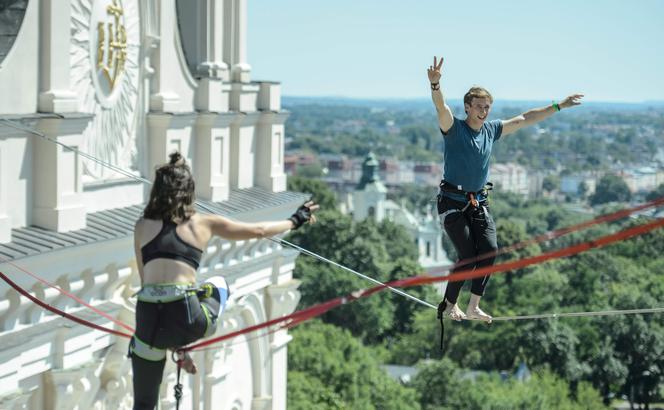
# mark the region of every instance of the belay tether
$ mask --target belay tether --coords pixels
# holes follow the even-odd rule
[[[437,318],[439,319],[441,327],[440,340],[440,348],[441,352],[443,350],[444,330],[444,321],[443,323],[444,312],[447,306],[447,304],[445,300],[444,300],[439,303],[437,310]]]

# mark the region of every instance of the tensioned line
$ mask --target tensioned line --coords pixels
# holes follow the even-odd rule
[[[46,140],[78,154],[100,165],[104,166],[130,178],[147,184],[152,186],[152,182],[148,180],[107,162],[99,159],[76,148],[69,146],[31,128],[7,119],[2,119],[11,127],[40,137]],[[382,282],[337,263],[280,238],[266,238],[272,241],[292,247],[302,253],[338,267],[354,274],[364,279],[385,287],[394,293],[401,295],[430,308],[437,309],[431,304],[402,291],[387,285]],[[216,214],[216,212],[203,203],[196,201],[196,205],[203,209],[211,214]]]
[[[664,312],[664,307],[657,308],[630,309],[622,310],[591,311],[585,312],[569,312],[555,313],[539,314],[515,316],[503,316],[495,317],[491,320],[498,321],[527,320],[552,318],[573,317],[607,316],[624,315],[634,314],[657,313]]]

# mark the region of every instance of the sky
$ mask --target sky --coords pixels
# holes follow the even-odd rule
[[[441,0],[248,0],[247,52],[253,80],[280,81],[285,96],[327,96],[361,98],[422,98],[430,96],[426,71],[436,55],[444,57],[442,85],[446,98],[459,99],[473,85],[485,86],[499,100],[554,100],[578,92],[585,94],[587,101],[636,102],[664,99],[664,1],[660,0],[499,0],[448,1]]]

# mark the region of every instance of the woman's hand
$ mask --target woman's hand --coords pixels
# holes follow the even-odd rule
[[[319,205],[312,201],[308,201],[299,207],[293,215],[289,219],[294,225],[293,229],[297,229],[306,223],[316,223],[316,218],[314,212],[319,209]]]

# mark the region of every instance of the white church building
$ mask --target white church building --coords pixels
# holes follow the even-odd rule
[[[352,213],[354,220],[359,221],[368,218],[372,218],[379,222],[385,219],[390,220],[404,227],[413,240],[418,250],[418,262],[426,272],[434,272],[443,267],[448,267],[451,263],[442,245],[442,230],[437,219],[432,215],[429,209],[422,214],[416,216],[403,205],[391,200],[387,199],[388,190],[381,180],[379,174],[379,162],[373,153],[369,153],[362,163],[362,175],[357,185],[345,204],[341,208]],[[435,285],[440,293],[444,295],[447,284],[446,280]]]
[[[150,187],[36,135],[31,130],[149,180],[156,165],[166,162],[171,151],[180,150],[194,169],[198,199],[221,214],[244,221],[285,218],[304,201],[303,194],[287,192],[283,163],[284,123],[288,115],[281,108],[279,83],[252,81],[247,54],[247,0],[11,0],[0,2],[0,271],[36,297],[59,309],[106,327],[119,327],[25,272],[31,272],[133,327],[135,297],[139,281],[133,251],[132,227],[143,208]],[[0,409],[129,409],[132,405],[131,365],[126,356],[128,340],[74,323],[42,309],[0,280]],[[182,409],[285,409],[288,332],[246,334],[193,354],[200,372],[185,376]],[[199,269],[199,279],[222,274],[228,279],[232,295],[216,335],[224,334],[291,313],[299,302],[298,281],[291,279],[296,253],[267,240],[229,241],[217,239],[210,242]],[[173,409],[174,364],[167,364],[159,408]]]

